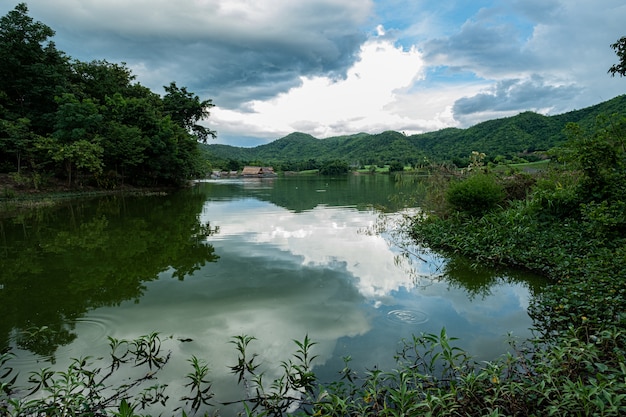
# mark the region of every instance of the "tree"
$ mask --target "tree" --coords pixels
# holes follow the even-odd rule
[[[95,137],[101,128],[103,117],[99,112],[99,108],[92,100],[87,98],[81,101],[72,94],[67,93],[55,99],[60,106],[55,114],[54,135],[61,143],[68,143],[82,139],[89,140]]]
[[[167,93],[163,98],[164,113],[170,116],[173,121],[182,127],[204,143],[206,143],[209,137],[216,138],[216,132],[198,124],[198,122],[209,117],[209,109],[213,107],[212,100],[207,100],[201,101],[197,95],[187,91],[186,87],[178,88],[175,82],[171,82],[169,87],[164,85],[164,88]]]
[[[619,59],[619,63],[612,65],[608,71],[613,77],[617,74],[621,76],[626,76],[626,36],[622,36],[618,41],[611,45]]]
[[[345,161],[339,160],[326,161],[320,168],[318,172],[322,175],[336,175],[345,174],[349,172],[349,166]]]
[[[402,162],[398,161],[392,161],[389,168],[389,172],[400,172],[404,170],[404,165]]]
[[[43,138],[39,141],[38,145],[41,149],[46,151],[52,160],[63,165],[68,178],[68,186],[71,186],[75,176],[75,169],[80,170],[84,170],[92,174],[101,174],[103,167],[102,158],[103,150],[99,143],[95,140],[94,142],[82,139],[69,143],[61,143],[53,137]]]
[[[36,139],[37,135],[32,132],[30,128],[30,120],[26,118],[20,118],[14,121],[0,120],[0,131],[4,131],[5,135],[0,135],[0,144],[4,152],[9,153],[14,155],[18,174],[21,173],[22,163],[23,157],[26,155]]]
[[[206,142],[209,137],[216,137],[214,132],[198,123],[209,116],[209,109],[214,106],[210,100],[204,100],[173,82],[168,86],[164,97],[133,81],[135,77],[124,63],[118,64],[97,60],[86,63],[66,57],[49,39],[55,34],[51,28],[29,17],[26,4],[20,3],[4,17],[0,17],[0,168],[3,172],[20,171],[27,159],[34,175],[42,168],[67,177],[70,186],[79,174],[94,174],[100,186],[115,186],[118,179],[128,178],[131,183],[144,185],[179,184],[201,173],[204,168],[198,149],[198,140]]]
[[[75,87],[79,94],[99,101],[101,104],[105,102],[107,96],[112,96],[119,93],[124,94],[130,89],[131,83],[136,77],[132,75],[131,70],[126,67],[124,62],[120,64],[110,63],[105,60],[95,60],[88,63],[78,61],[72,62],[72,76]]]
[[[6,15],[0,18],[0,87],[0,91],[6,95],[5,106],[8,118],[14,120],[20,118],[29,118],[36,133],[42,134],[49,133],[50,119],[56,108],[54,97],[62,92],[67,82],[69,67],[67,60],[63,53],[57,50],[53,42],[48,39],[55,34],[51,28],[40,22],[36,22],[29,16],[26,4],[21,3]]]

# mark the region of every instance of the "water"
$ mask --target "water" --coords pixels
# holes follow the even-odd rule
[[[448,260],[425,250],[409,264],[398,260],[400,252],[382,235],[367,233],[383,217],[395,216],[389,197],[400,192],[388,176],[357,176],[339,179],[297,177],[257,180],[210,180],[169,196],[115,197],[71,202],[66,205],[0,221],[0,348],[13,347],[19,369],[35,369],[52,360],[61,369],[72,357],[107,354],[107,337],[132,338],[158,330],[164,339],[164,347],[172,351],[172,364],[161,377],[175,387],[189,370],[185,362],[192,354],[208,361],[217,398],[224,402],[243,396],[228,368],[237,359],[231,337],[244,334],[256,337],[252,345],[268,369],[266,379],[279,374],[272,366],[290,358],[296,348],[293,339],[302,340],[306,334],[315,342],[316,371],[324,379],[331,380],[343,366],[342,357],[350,354],[357,371],[375,366],[391,368],[399,340],[421,332],[439,333],[442,327],[478,360],[491,360],[505,351],[507,334],[527,338],[532,323],[526,312],[531,295],[541,287],[540,280],[511,271],[476,270],[460,259]],[[384,213],[374,207],[388,206]]]

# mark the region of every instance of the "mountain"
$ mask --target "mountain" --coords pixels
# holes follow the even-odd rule
[[[321,161],[340,159],[352,164],[368,164],[398,161],[406,163],[414,163],[427,159],[433,161],[445,161],[464,160],[474,151],[484,152],[490,158],[500,155],[508,158],[537,151],[545,151],[564,143],[567,139],[563,131],[567,123],[574,122],[579,124],[584,128],[591,128],[599,115],[607,115],[618,114],[626,117],[626,95],[622,95],[596,105],[553,116],[545,116],[529,111],[510,117],[486,121],[465,129],[451,128],[408,136],[398,132],[390,131],[374,134],[363,133],[319,139],[305,133],[295,132],[267,144],[251,148],[243,148],[224,145],[205,145],[204,149],[209,160],[214,162],[232,160],[244,162],[255,161],[274,165],[286,162]]]

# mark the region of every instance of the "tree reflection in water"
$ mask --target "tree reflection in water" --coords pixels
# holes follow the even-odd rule
[[[205,239],[219,230],[199,221],[199,216],[205,197],[187,190],[170,195],[125,197],[118,195],[97,199],[69,202],[57,207],[40,209],[18,217],[0,220],[3,246],[0,255],[0,350],[7,348],[13,339],[19,347],[53,360],[56,349],[73,341],[76,337],[74,331],[75,321],[88,311],[103,306],[115,306],[126,300],[139,300],[145,289],[144,283],[155,280],[165,271],[180,281],[209,262],[216,262],[218,257]]]

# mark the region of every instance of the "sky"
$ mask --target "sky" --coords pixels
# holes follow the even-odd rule
[[[172,80],[215,105],[204,124],[218,133],[217,143],[248,147],[264,144],[298,131],[321,138],[365,132],[373,134],[391,130],[414,134],[450,127],[465,128],[485,120],[511,116],[527,110],[549,115],[587,107],[626,93],[626,78],[612,77],[606,71],[619,60],[610,45],[626,34],[626,2],[620,0],[145,0],[26,0],[30,16],[57,31],[53,40],[58,48],[79,61],[103,60],[126,63],[141,84],[162,95]],[[1,0],[0,13],[4,16],[19,1]]]

